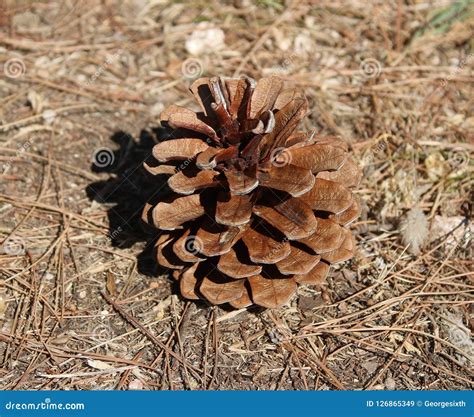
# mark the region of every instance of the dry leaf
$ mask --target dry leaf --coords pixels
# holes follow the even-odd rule
[[[91,367],[98,370],[102,370],[111,369],[112,367],[112,366],[105,362],[99,360],[87,359],[87,364]]]

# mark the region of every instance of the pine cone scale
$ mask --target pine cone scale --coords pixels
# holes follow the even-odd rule
[[[295,275],[306,274],[313,269],[314,266],[319,262],[321,258],[315,252],[310,249],[306,247],[298,247],[291,243],[290,248],[290,252],[289,256],[280,261],[276,263],[276,267],[278,268],[279,272],[285,275]]]
[[[349,208],[353,201],[353,199],[351,191],[341,184],[337,182],[317,178],[311,190],[301,196],[301,200],[308,204],[313,210],[325,211],[337,214],[342,212]]]
[[[258,205],[254,206],[253,211],[255,214],[279,230],[290,240],[302,239],[313,235],[316,230],[318,222],[311,209],[305,204],[295,199],[291,199],[271,206],[263,206]]]
[[[210,148],[206,143],[199,139],[185,138],[181,139],[174,139],[162,142],[153,147],[152,154],[157,161],[162,162],[166,162],[174,160],[186,160],[191,158],[201,152],[205,151]]]
[[[188,221],[196,219],[205,214],[205,211],[200,202],[200,198],[199,194],[193,194],[191,195],[177,198],[171,202],[159,202],[152,210],[153,224],[160,229],[165,230],[174,230],[178,228],[182,228],[182,224]]]
[[[238,226],[246,224],[251,220],[253,206],[252,201],[252,197],[250,194],[238,195],[230,193],[226,191],[221,191],[217,197],[215,219],[217,223],[230,226]]]
[[[272,237],[270,233],[265,232],[262,227],[256,228],[249,228],[242,237],[242,241],[246,245],[251,261],[257,264],[267,265],[268,264],[274,264],[288,256],[290,252],[290,246],[288,241],[281,240],[281,239]]]
[[[235,279],[240,279],[245,278],[251,276],[260,274],[262,270],[262,266],[252,263],[248,257],[244,255],[245,251],[241,250],[237,254],[233,247],[230,251],[221,256],[218,262],[217,267],[223,274]]]
[[[292,278],[266,278],[260,275],[253,276],[248,279],[251,288],[252,298],[255,303],[261,306],[269,308],[275,308],[287,303],[296,291],[297,287],[295,280]]]
[[[199,291],[209,301],[214,304],[220,304],[227,303],[240,298],[242,296],[244,289],[244,280],[227,280],[223,277],[216,277],[214,281],[207,277],[206,276],[199,285]]]

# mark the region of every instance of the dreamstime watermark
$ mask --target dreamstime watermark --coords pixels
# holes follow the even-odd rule
[[[272,67],[272,73],[277,74],[286,74],[290,72],[295,69],[298,62],[302,62],[306,58],[300,53],[294,52],[284,58],[281,64],[276,67]],[[317,62],[321,60],[323,56],[322,52],[316,51],[311,51],[311,62]]]
[[[203,244],[202,240],[198,237],[194,235],[189,235],[191,236],[186,237],[182,244],[185,251],[191,254],[196,255],[200,253],[201,252],[203,248]]]
[[[32,141],[28,140],[27,141],[23,143],[18,147],[16,152],[15,155],[10,158],[6,162],[2,164],[2,172],[3,174],[7,174],[13,164],[14,159],[18,157],[23,153],[27,151],[31,146],[31,142]]]
[[[292,160],[292,158],[291,153],[286,150],[288,149],[281,147],[279,147],[272,150],[270,157],[271,164],[276,167],[280,168],[285,166],[291,164]]]
[[[452,81],[454,77],[464,70],[467,64],[471,61],[474,56],[474,54],[472,53],[468,55],[463,59],[462,59],[456,68],[450,72],[448,76],[440,81],[440,84],[442,88],[446,88],[446,87],[450,81]]]
[[[277,242],[277,244],[273,247],[270,250],[263,258],[263,262],[261,263],[273,264],[274,262],[274,258],[273,260],[274,255],[281,251],[286,245],[289,241],[290,241],[288,237],[285,236],[281,241]]]
[[[466,355],[466,357],[470,362],[474,362],[474,344],[472,343],[470,331],[463,323],[462,320],[452,316],[453,317],[443,317],[444,327],[447,334],[448,340],[453,344],[461,349]]]
[[[87,79],[87,84],[93,84],[104,73],[110,65],[119,60],[120,56],[124,53],[124,51],[120,49],[112,55],[108,56],[105,60],[103,64],[98,67],[97,68],[95,72]]]
[[[26,247],[25,242],[21,238],[11,236],[6,239],[6,241],[5,239],[1,245],[2,250],[5,254],[9,255],[14,256],[22,255],[26,253]]]
[[[363,157],[360,164],[364,167],[371,164],[375,160],[375,156],[385,151],[388,147],[388,140],[392,137],[389,135],[381,135],[369,149]]]
[[[471,223],[469,222],[464,231],[463,234],[460,239],[457,243],[457,249],[460,250],[472,249],[472,236]]]
[[[62,411],[67,410],[76,411],[81,410],[85,410],[85,403],[73,403],[69,402],[63,403],[59,403],[53,402],[50,398],[46,398],[40,402],[20,402],[16,403],[11,401],[5,403],[5,410],[11,411],[44,410],[60,410]]]
[[[471,338],[470,334],[465,330],[457,326],[453,326],[449,328],[449,338],[452,342],[453,343],[457,345],[466,345],[470,342]],[[474,353],[474,350],[473,352],[470,353]]]
[[[23,60],[19,58],[11,58],[5,62],[3,70],[6,77],[14,79],[22,77],[26,72],[26,66]]]
[[[381,73],[382,71],[382,67],[381,63],[377,60],[373,58],[367,58],[362,61],[359,66],[359,71],[365,78],[369,79],[378,77]]]
[[[280,68],[282,73],[283,72],[289,70],[294,64],[296,60],[301,60],[300,54],[294,53],[284,59]]]
[[[103,147],[104,148],[99,148],[95,150],[92,156],[92,162],[96,167],[103,168],[113,165],[115,161],[115,157],[114,153],[111,149]]]
[[[466,151],[459,151],[454,153],[453,157],[448,160],[449,165],[454,169],[458,169],[463,168],[469,165],[470,160],[470,156],[468,152]]]
[[[472,233],[470,225],[468,225],[465,231],[461,240],[461,246],[464,248],[470,247],[471,246],[472,238]]]
[[[183,75],[186,79],[193,80],[201,76],[204,72],[204,65],[202,61],[198,59],[194,58],[188,58],[182,63],[181,67],[181,71]]]
[[[175,171],[177,172],[181,171],[185,169],[192,163],[196,161],[197,157],[197,155],[193,155],[195,156],[190,157],[183,161],[179,163],[180,164],[176,166]],[[214,143],[211,139],[207,138],[206,137],[205,141],[208,145],[212,146]],[[219,130],[215,132],[217,133],[221,132]]]
[[[194,156],[192,157],[187,159],[182,162],[178,165],[177,165],[175,169],[177,173],[178,172],[181,171],[188,167],[196,158],[196,156]]]
[[[106,236],[107,239],[105,240],[101,240],[98,244],[99,247],[102,247],[107,245],[107,243],[108,243],[112,244],[121,234],[123,232],[123,228],[120,226],[119,226],[113,230],[109,231],[109,232]]]
[[[111,241],[117,238],[123,231],[122,227],[120,226],[119,226],[108,234],[108,237]]]
[[[99,343],[103,343],[108,341],[113,338],[113,334],[112,330],[110,326],[104,323],[100,323],[99,325],[95,326],[92,330],[92,339],[97,342]]]

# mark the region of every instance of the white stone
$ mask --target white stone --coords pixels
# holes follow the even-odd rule
[[[194,30],[186,39],[185,45],[187,52],[192,55],[197,56],[215,51],[222,50],[225,45],[225,34],[221,29],[217,28],[207,27],[206,23],[203,25],[198,25],[198,29]]]

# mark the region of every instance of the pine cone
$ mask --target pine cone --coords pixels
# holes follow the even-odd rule
[[[203,110],[198,113],[173,104],[161,116],[162,124],[174,128],[173,137],[154,146],[153,155],[157,162],[156,167],[145,163],[145,168],[154,175],[167,174],[170,194],[167,198],[149,202],[144,209],[143,218],[145,222],[163,231],[156,244],[157,260],[160,265],[174,270],[173,277],[178,280],[182,295],[189,299],[206,299],[213,304],[229,303],[237,309],[254,304],[272,309],[287,303],[300,284],[321,286],[332,264],[347,260],[354,255],[355,241],[347,226],[360,215],[360,205],[350,190],[360,182],[361,173],[348,154],[348,148],[344,142],[334,137],[322,137],[294,131],[307,111],[307,102],[304,96],[292,88],[284,88],[282,80],[273,76],[256,81],[246,76],[239,79],[202,78],[192,83],[191,90]]]

